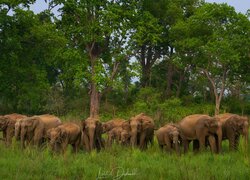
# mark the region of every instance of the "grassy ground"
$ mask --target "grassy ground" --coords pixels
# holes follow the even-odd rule
[[[41,151],[34,148],[28,148],[23,151],[19,149],[18,143],[14,143],[13,147],[7,148],[2,144],[0,146],[0,179],[33,179],[107,179],[141,179],[145,180],[150,179],[195,179],[199,180],[212,179],[250,179],[250,158],[249,160],[250,151],[244,152],[242,147],[236,152],[228,152],[226,143],[223,144],[224,153],[217,155],[212,155],[209,151],[201,153],[195,154],[191,152],[180,157],[175,155],[162,152],[158,148],[157,143],[146,151],[142,152],[136,149],[127,148],[116,145],[109,149],[106,149],[98,153],[94,152],[90,153],[81,152],[77,154],[72,154],[69,148],[65,155],[54,155],[47,149]]]

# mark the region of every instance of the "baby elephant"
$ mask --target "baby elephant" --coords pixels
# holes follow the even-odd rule
[[[81,130],[80,126],[74,123],[66,123],[54,128],[53,128],[47,131],[47,137],[48,137],[51,149],[56,152],[60,152],[64,153],[66,151],[67,147],[68,144],[72,145],[74,153],[75,151],[76,153],[79,149],[81,141]]]
[[[115,142],[123,145],[127,145],[129,143],[129,139],[130,137],[129,132],[121,127],[116,127],[114,128],[108,132],[108,136],[107,145],[110,146],[112,145],[113,141],[117,141]]]
[[[108,135],[107,143],[108,147],[110,147],[115,139],[116,143],[120,143],[121,137],[121,132],[123,131],[122,127],[116,127],[114,128],[107,132],[109,133],[107,133]]]
[[[180,150],[181,138],[181,133],[179,128],[174,124],[167,124],[156,131],[156,135],[158,142],[159,145],[161,149],[166,148],[166,150],[170,152],[174,150],[176,151],[176,153],[180,154]]]

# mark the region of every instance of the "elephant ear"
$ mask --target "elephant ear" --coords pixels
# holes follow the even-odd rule
[[[210,128],[211,127],[211,123],[207,118],[204,122],[205,127]]]
[[[103,132],[102,123],[100,121],[96,121],[96,132],[101,133]]]
[[[68,135],[66,131],[67,130],[61,129],[60,130],[60,142],[61,142],[65,139],[66,139]]]
[[[35,118],[30,118],[27,122],[27,126],[31,126],[32,130],[33,130],[38,126],[40,118],[38,117],[33,117]]]
[[[137,132],[141,132],[143,129],[143,122],[142,121],[138,121]]]
[[[5,129],[8,125],[8,118],[7,118],[3,116],[0,120],[0,129]]]

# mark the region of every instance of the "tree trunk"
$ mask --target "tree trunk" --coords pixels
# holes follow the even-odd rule
[[[185,72],[180,72],[179,79],[178,87],[177,88],[176,97],[179,98],[181,93],[183,83],[184,79],[185,75],[184,77]]]
[[[169,60],[167,62],[167,69],[168,67],[166,76],[167,84],[166,91],[165,93],[166,97],[170,97],[172,93],[172,85],[173,81],[174,69],[174,65],[172,64],[172,60],[171,60],[173,53],[173,48],[171,47],[170,51]]]
[[[218,96],[218,94],[215,99],[215,105],[216,103],[215,108],[215,115],[218,115],[220,110],[220,100]]]
[[[171,88],[172,90],[171,86],[172,87],[173,80],[174,68],[171,62],[168,63],[167,78],[167,82],[166,93],[166,97],[170,97],[172,93]]]
[[[96,85],[97,84],[92,82],[91,87],[90,108],[90,117],[93,118],[98,118],[99,116],[100,100],[100,94],[97,89]]]
[[[203,71],[210,82],[211,84],[211,88],[213,89],[215,100],[215,115],[218,115],[219,113],[221,101],[224,93],[225,87],[226,78],[227,72],[228,71],[225,67],[223,70],[223,75],[221,79],[221,82],[220,93],[218,93],[217,88],[215,82],[215,81],[211,76],[207,70],[203,69],[201,70]]]
[[[146,87],[150,86],[150,82],[151,70],[151,66],[150,68],[148,64],[147,64],[143,66],[142,67],[142,83],[141,81],[142,87]]]
[[[89,50],[89,55],[91,66],[91,81],[90,98],[90,117],[93,118],[97,118],[99,117],[100,101],[100,92],[98,92],[97,83],[95,80],[96,72],[96,63],[97,59],[99,56],[101,52],[101,51],[97,43],[93,42],[87,46],[88,52]]]

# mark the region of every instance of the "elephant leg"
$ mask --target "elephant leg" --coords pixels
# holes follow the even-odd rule
[[[163,149],[163,145],[159,144],[159,147],[162,151]]]
[[[168,139],[167,138],[165,142],[166,146],[166,151],[171,152],[172,147],[171,149],[172,145],[172,144],[169,138]]]
[[[235,144],[234,149],[237,150],[238,150],[239,144],[239,137],[240,139],[239,135],[236,135],[235,138]]]
[[[77,143],[73,144],[72,143],[73,153],[77,153],[78,152],[78,148]]]
[[[107,144],[109,148],[112,144],[112,138],[113,138],[111,134],[110,133],[107,140]]]
[[[229,140],[229,148],[231,151],[235,150],[235,135],[233,134],[228,138]]]
[[[3,133],[3,139],[5,142],[6,136],[6,130],[4,130]]]
[[[10,127],[11,128],[7,128],[6,135],[6,146],[10,146],[12,143],[12,139],[14,136],[14,129]]]
[[[61,146],[61,150],[64,155],[65,151],[66,153],[68,142],[66,141],[62,143]]]
[[[199,150],[199,141],[197,140],[193,140],[193,152],[197,153]]]
[[[214,136],[209,136],[208,139],[209,143],[212,153],[217,153],[218,152],[216,146],[216,140]]]
[[[205,148],[205,137],[203,136],[202,135],[199,139],[199,151],[203,151]]]
[[[187,153],[189,149],[189,143],[191,142],[187,141],[189,140],[183,139],[184,153]]]
[[[39,135],[35,135],[34,139],[33,140],[34,145],[37,147],[39,147],[41,143],[40,144],[41,138]]]
[[[145,142],[146,134],[147,133],[143,132],[140,137],[140,141],[139,146],[141,150],[145,149],[146,147],[145,146]]]

